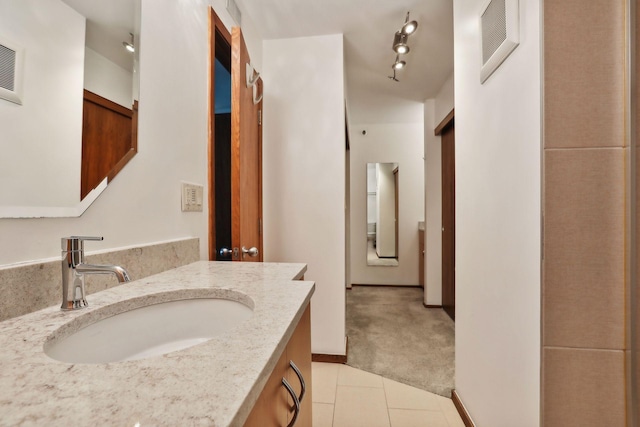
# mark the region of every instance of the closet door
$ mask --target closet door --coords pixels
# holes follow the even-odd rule
[[[455,134],[453,120],[451,123],[445,126],[441,134],[442,158],[442,303],[444,311],[455,321]]]

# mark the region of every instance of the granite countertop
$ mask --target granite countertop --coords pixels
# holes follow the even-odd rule
[[[207,262],[201,261],[86,296],[89,308],[71,312],[63,312],[56,306],[0,322],[0,426],[108,425],[129,426],[187,425],[192,426],[242,426],[293,332],[314,290],[314,282],[294,281],[301,278],[306,270],[306,264]],[[62,326],[75,319],[78,324],[90,322],[102,317],[113,307],[120,307],[130,301],[150,301],[164,298],[168,300],[189,298],[194,295],[232,298],[253,304],[253,315],[234,329],[199,345],[153,358],[104,364],[69,364],[50,359],[43,351],[43,346],[49,337]]]

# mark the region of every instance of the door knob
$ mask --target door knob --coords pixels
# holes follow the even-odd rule
[[[229,256],[232,255],[232,250],[224,247],[219,250],[219,255],[223,257]]]
[[[248,254],[249,256],[254,257],[258,256],[259,251],[258,250],[256,247],[252,247],[249,249],[245,249],[247,248],[243,246],[242,249],[243,257]]]

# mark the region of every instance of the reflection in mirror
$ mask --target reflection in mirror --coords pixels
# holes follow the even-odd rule
[[[398,208],[398,178],[399,168],[397,163],[367,163],[367,266],[398,266],[398,219],[399,215]]]
[[[137,62],[139,52],[140,0],[119,0],[106,2],[98,0],[2,0],[0,4],[0,44],[16,46],[23,51],[22,82],[22,105],[0,100],[0,217],[37,217],[80,216],[104,188],[114,175],[114,167],[81,192],[82,141],[88,127],[83,122],[87,93],[92,93],[118,111],[122,136],[129,152],[136,142],[135,107],[138,98],[139,76]],[[125,162],[113,155],[111,146],[107,152],[100,146],[92,158],[104,158],[121,168]],[[93,133],[104,133],[104,115],[94,116]],[[127,52],[122,42],[133,42],[136,53]],[[92,160],[84,169],[98,169]],[[107,142],[112,143],[116,138],[110,138]]]

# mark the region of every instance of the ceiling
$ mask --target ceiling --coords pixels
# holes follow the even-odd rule
[[[385,123],[422,121],[422,109],[417,107],[426,99],[434,97],[453,71],[453,19],[452,0],[235,0],[243,13],[243,19],[248,15],[264,39],[289,38],[344,33],[345,61],[347,81],[347,99],[351,123]],[[418,31],[409,37],[410,52],[402,58],[408,63],[405,69],[397,72],[398,83],[388,78],[393,72],[391,66],[396,57],[391,47],[394,34],[404,23],[407,10],[411,12],[411,18],[419,22]]]

